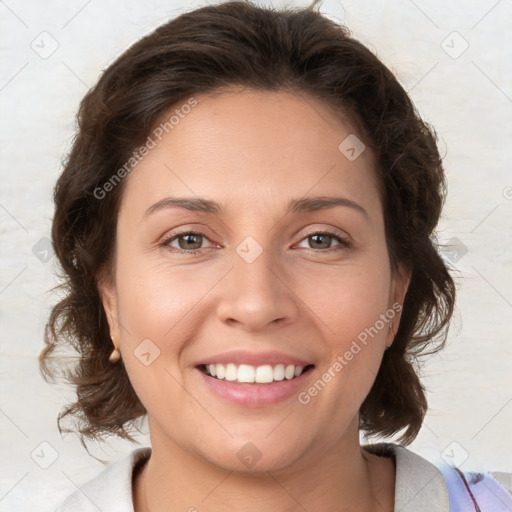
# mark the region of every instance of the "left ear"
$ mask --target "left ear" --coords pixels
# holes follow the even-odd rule
[[[399,325],[405,297],[410,283],[412,271],[410,269],[406,269],[404,265],[399,265],[399,267],[392,277],[392,283],[390,291],[390,301],[388,307],[395,312],[395,316],[390,321],[390,326],[386,341],[388,347],[392,344]]]

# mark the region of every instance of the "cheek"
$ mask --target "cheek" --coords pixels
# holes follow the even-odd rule
[[[309,286],[309,294],[304,302],[309,302],[320,321],[316,323],[322,331],[325,343],[326,354],[319,372],[321,382],[317,385],[318,390],[326,388],[325,403],[329,403],[339,411],[357,408],[368,393],[378,371],[385,342],[389,331],[390,321],[396,314],[389,303],[391,273],[385,265],[369,261],[364,264],[347,267],[320,280],[315,279],[317,286],[313,289]]]
[[[341,348],[351,339],[355,339],[360,333],[373,326],[390,307],[389,300],[390,294],[391,278],[389,270],[382,265],[372,264],[347,265],[336,272],[326,273],[322,279],[321,274],[315,276],[315,287],[303,285],[303,295],[321,320],[329,339]],[[378,331],[383,331],[380,321]],[[387,333],[388,325],[383,334]]]
[[[149,263],[142,258],[129,257],[119,262],[117,274],[119,295],[120,316],[124,321],[126,328],[132,335],[133,341],[139,338],[153,338],[157,340],[181,340],[190,326],[190,314],[198,311],[196,307],[208,292],[216,280],[214,276],[210,276],[203,272],[174,265]]]
[[[121,324],[121,339],[123,360],[133,388],[147,410],[152,412],[165,409],[170,403],[179,408],[193,408],[189,395],[183,392],[183,382],[180,366],[180,359],[189,340],[197,337],[202,321],[199,317],[201,308],[197,306],[212,285],[192,272],[186,272],[160,265],[150,267],[142,261],[137,261],[132,257],[119,262],[116,275],[119,301],[119,316]]]

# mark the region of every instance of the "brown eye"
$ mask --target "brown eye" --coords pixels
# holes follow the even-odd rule
[[[313,248],[330,248],[331,243],[333,238],[331,235],[325,234],[314,234],[309,237],[313,242]]]
[[[336,250],[345,248],[350,245],[348,241],[342,237],[334,233],[328,232],[317,232],[307,236],[302,240],[309,240],[308,247],[305,248],[316,250],[331,249]],[[332,246],[333,241],[337,241],[337,245],[333,247]]]
[[[169,248],[177,252],[189,253],[192,254],[196,252],[201,248],[203,240],[206,238],[204,234],[196,232],[185,232],[181,233],[172,235],[166,239],[160,244],[163,246]],[[178,241],[178,246],[172,244],[176,241]]]
[[[188,233],[186,234],[178,235],[177,238],[178,239],[180,248],[185,250],[190,249],[199,249],[202,244],[202,235],[193,233]]]

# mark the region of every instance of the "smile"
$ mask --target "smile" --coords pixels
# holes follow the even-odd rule
[[[285,380],[291,380],[298,377],[310,369],[313,365],[302,366],[290,364],[279,364],[273,365],[267,364],[258,366],[254,366],[246,364],[237,365],[232,362],[227,364],[216,364],[200,365],[199,369],[208,376],[213,377],[219,380],[224,380],[232,382],[245,383],[269,384]]]

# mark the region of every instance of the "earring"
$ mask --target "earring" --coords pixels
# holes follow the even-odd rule
[[[121,356],[121,355],[118,349],[116,348],[114,348],[114,349],[109,357],[109,361],[112,363],[115,363],[120,360]]]
[[[385,349],[386,351],[390,349],[393,342],[392,340],[391,342],[388,346],[387,344]],[[392,332],[392,325],[391,323],[389,326],[389,332]],[[396,334],[392,333],[393,335],[393,340],[395,335]]]
[[[120,352],[114,343],[114,349],[109,357],[109,362],[114,363],[115,363],[120,360],[121,356]],[[113,337],[112,340],[113,342]]]

